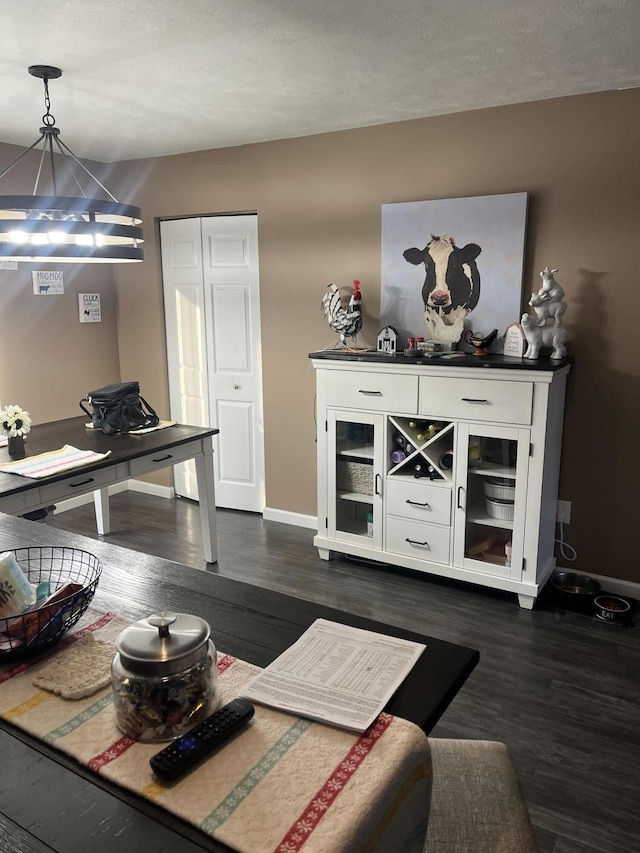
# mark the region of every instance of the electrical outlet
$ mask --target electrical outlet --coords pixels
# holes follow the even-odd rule
[[[571,501],[557,500],[557,522],[566,524],[570,524],[571,512]]]

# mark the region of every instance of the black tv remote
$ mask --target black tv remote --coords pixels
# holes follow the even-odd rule
[[[217,710],[187,733],[177,739],[150,759],[150,765],[156,776],[162,780],[174,780],[186,772],[250,720],[254,714],[254,706],[244,698],[237,698]]]

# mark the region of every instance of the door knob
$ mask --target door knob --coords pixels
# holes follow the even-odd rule
[[[237,384],[234,384],[233,387],[234,390],[239,390],[240,388],[241,387]]]

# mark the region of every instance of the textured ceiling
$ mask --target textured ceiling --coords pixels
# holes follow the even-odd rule
[[[640,86],[640,0],[318,0],[20,0],[4,0],[0,17],[0,141],[28,146],[35,140],[44,110],[42,82],[26,73],[30,64],[51,64],[63,69],[63,77],[50,83],[52,108],[63,139],[77,155],[108,162],[300,136],[513,103]]]

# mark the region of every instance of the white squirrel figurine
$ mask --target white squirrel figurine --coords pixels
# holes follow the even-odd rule
[[[551,359],[563,359],[566,355],[566,349],[565,345],[567,334],[566,330],[562,325],[562,319],[567,307],[564,301],[565,293],[554,277],[559,269],[551,269],[547,266],[540,274],[543,283],[537,294],[533,293],[529,303],[536,313],[536,319],[528,314],[523,314],[521,323],[528,345],[524,358],[537,359],[541,345],[553,347]],[[553,321],[551,325],[548,321]]]

